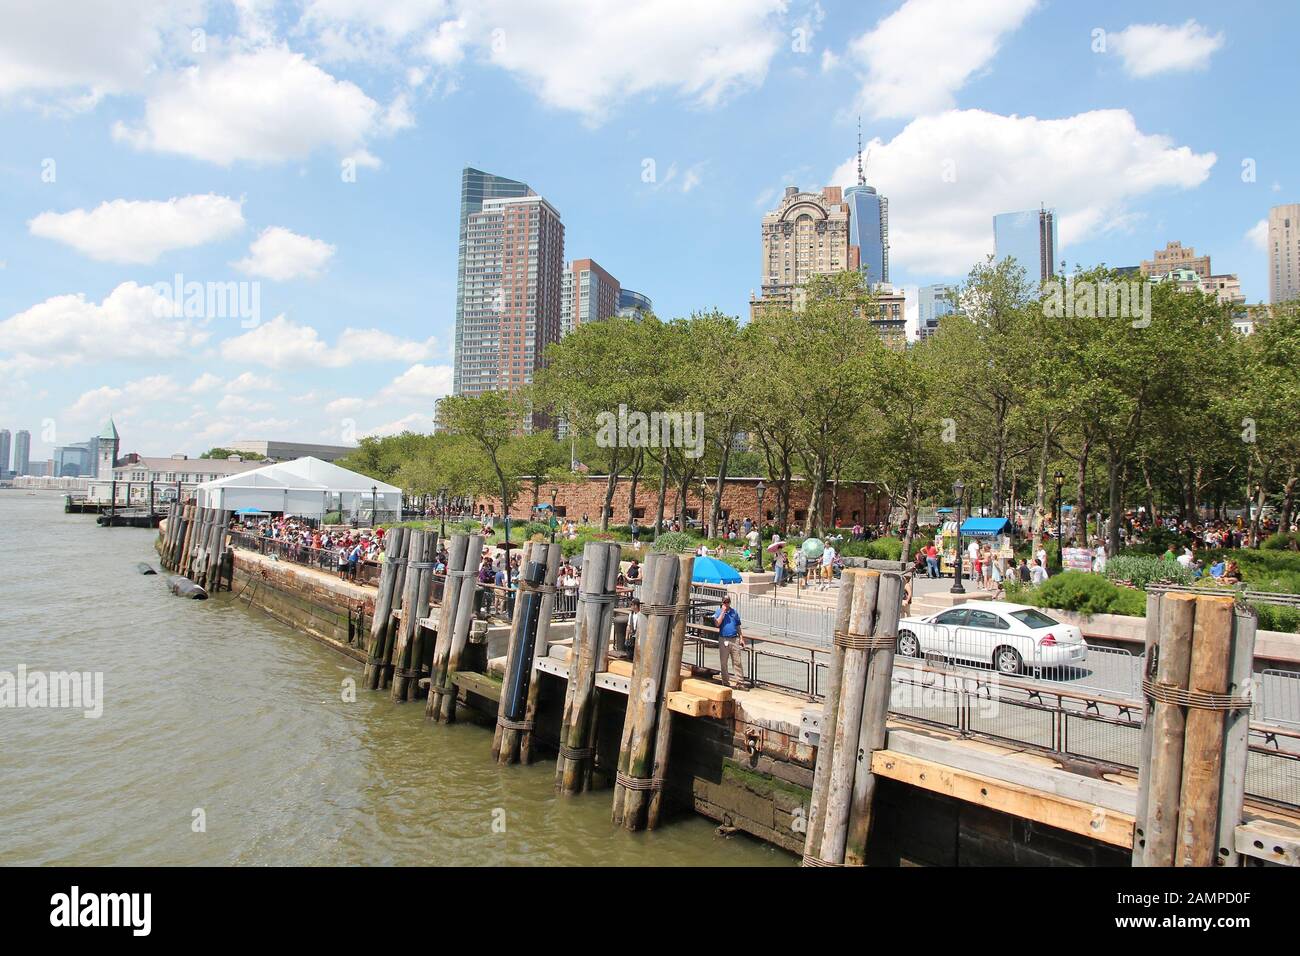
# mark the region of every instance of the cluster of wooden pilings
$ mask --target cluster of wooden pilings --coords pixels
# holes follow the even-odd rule
[[[872,769],[872,754],[884,747],[893,662],[903,593],[903,574],[893,571],[848,569],[844,572],[836,611],[834,640],[814,775],[803,862],[809,866],[865,865],[877,781]]]
[[[438,598],[432,569],[439,539],[435,533],[394,527],[385,538],[385,555],[373,616],[363,686],[374,691],[389,688],[394,702],[412,700],[427,683],[426,717],[441,723],[456,720],[457,680],[476,614],[477,572],[485,541],[480,535],[455,534],[448,544],[448,568]],[[614,822],[628,829],[654,828],[660,820],[672,725],[667,698],[680,687],[694,557],[655,553],[646,557],[642,639],[636,645],[613,791]],[[621,551],[617,543],[593,542],[585,545],[582,581],[561,726],[555,785],[563,794],[578,794],[590,788],[596,745],[597,674],[607,669]],[[535,541],[525,544],[509,636],[492,748],[493,760],[503,764],[530,763],[534,756],[534,732],[539,700],[538,662],[548,653],[562,551],[558,544]],[[422,623],[433,627],[431,647]]]
[[[1235,831],[1242,818],[1248,750],[1248,733],[1256,623],[1255,612],[1225,596],[1166,593],[1147,595],[1146,665],[1143,686],[1147,707],[1143,730],[1133,848],[1134,866],[1237,866],[1241,863],[1235,846]]]
[[[161,564],[165,569],[188,579],[209,593],[230,587],[230,565],[227,541],[227,532],[232,512],[224,509],[201,508],[196,505],[177,502],[170,505],[161,550]]]
[[[572,795],[590,789],[593,769],[598,695],[595,686],[595,676],[606,668],[608,653],[608,636],[611,631],[621,548],[616,543],[590,542],[584,546],[583,568],[561,725],[559,751],[556,768],[556,784],[561,793]]]

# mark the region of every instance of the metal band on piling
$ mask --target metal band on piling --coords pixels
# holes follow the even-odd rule
[[[661,605],[651,604],[643,604],[640,609],[639,613],[650,616],[673,617],[678,611],[676,604],[665,604]]]
[[[658,791],[663,789],[663,780],[659,778],[649,778],[633,777],[621,771],[616,771],[616,783],[630,790],[643,791]]]
[[[827,862],[815,856],[810,856],[806,854],[802,856],[801,865],[804,867],[843,867],[845,864]]]
[[[1144,679],[1142,683],[1143,692],[1151,699],[1173,705],[1207,710],[1226,711],[1251,708],[1253,702],[1249,696],[1216,694],[1187,690],[1175,685]]]
[[[531,732],[534,728],[534,721],[530,720],[523,720],[519,721],[511,720],[503,716],[498,716],[497,724],[504,729],[522,732]]]
[[[560,758],[572,760],[582,760],[594,757],[595,753],[594,748],[575,748],[560,744],[558,753]]]
[[[617,595],[613,593],[590,594],[584,593],[580,593],[578,599],[579,603],[598,605],[615,603]]]
[[[408,560],[406,564],[408,569],[415,570],[430,570],[434,568],[437,562],[429,561],[422,561]]]
[[[836,630],[833,635],[833,645],[849,649],[868,650],[890,648],[894,647],[896,641],[888,635],[870,635],[846,631]]]

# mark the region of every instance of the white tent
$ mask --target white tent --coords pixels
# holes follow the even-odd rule
[[[255,510],[303,516],[320,517],[332,512],[347,514],[374,511],[400,514],[402,492],[399,488],[312,457],[305,457],[291,461],[272,464],[198,485],[196,491],[198,506],[232,511]]]

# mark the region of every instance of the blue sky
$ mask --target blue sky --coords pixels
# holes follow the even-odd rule
[[[960,279],[992,246],[991,216],[1044,203],[1058,209],[1063,256],[1072,264],[1135,264],[1173,238],[1211,255],[1215,272],[1237,272],[1250,302],[1268,296],[1260,223],[1271,205],[1297,201],[1295,107],[1270,91],[1300,89],[1293,49],[1300,14],[1292,5],[1195,3],[1087,4],[1030,0],[845,2],[652,0],[632,5],[600,0],[313,0],[301,3],[134,0],[46,5],[0,0],[0,374],[0,427],[33,431],[33,457],[89,436],[111,411],[129,451],[191,454],[240,437],[345,442],[365,434],[429,428],[434,400],[450,387],[459,170],[466,164],[527,181],[563,214],[567,258],[591,256],[669,317],[714,307],[743,316],[759,277],[759,220],[784,185],[851,184],[858,114],[871,147],[866,178],[891,199],[892,281],[905,287]],[[258,292],[256,316],[219,308],[179,315],[154,285],[177,277]]]

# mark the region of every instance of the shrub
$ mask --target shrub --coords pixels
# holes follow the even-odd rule
[[[867,541],[859,541],[845,540],[838,549],[843,556],[848,556],[882,560],[900,560],[901,550],[901,540],[895,537],[883,537]]]
[[[1272,550],[1283,551],[1287,550],[1294,551],[1300,548],[1300,542],[1297,535],[1279,532],[1270,536],[1263,541],[1261,545],[1263,549]]]
[[[1290,633],[1300,633],[1300,608],[1251,602],[1251,606],[1258,612],[1258,622],[1260,629]]]
[[[1119,594],[1123,590],[1104,577],[1087,572],[1067,571],[1049,578],[1037,588],[1038,605],[1086,614],[1116,613],[1115,609],[1125,603]]]
[[[1184,585],[1192,583],[1193,575],[1191,571],[1175,561],[1147,555],[1124,554],[1107,560],[1104,576],[1111,581],[1127,581],[1137,588],[1145,589],[1149,585],[1155,583],[1170,583]]]
[[[531,521],[524,526],[523,533],[524,540],[529,540],[535,535],[541,535],[544,539],[548,539],[550,534],[550,527],[545,522]]]
[[[651,550],[658,552],[670,552],[681,553],[692,550],[697,546],[695,537],[682,532],[665,532],[653,543]]]

